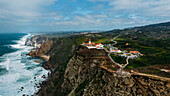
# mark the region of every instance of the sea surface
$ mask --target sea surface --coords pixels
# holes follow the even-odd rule
[[[32,36],[31,34],[21,33],[10,33],[6,34],[4,33],[0,33],[0,96],[21,96],[24,94],[29,96],[34,94],[40,89],[39,84],[47,78],[42,78],[43,76],[47,77],[49,72],[51,71],[47,70],[45,70],[42,66],[41,68],[42,63],[37,63],[33,61],[38,60],[41,58],[34,58],[34,59],[29,56],[26,56],[26,55],[32,48],[33,47],[25,46],[25,41],[26,39],[31,37]]]

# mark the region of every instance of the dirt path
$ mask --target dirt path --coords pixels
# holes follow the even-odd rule
[[[142,73],[134,72],[130,74],[132,75],[136,75],[145,76],[157,78],[170,81],[170,78],[163,77],[155,75],[148,74]],[[108,55],[109,59],[115,64],[117,65],[122,69],[126,67],[129,63],[128,59],[129,61],[129,59],[127,56],[126,63],[124,66],[122,66],[123,64],[116,63],[111,57],[110,54],[111,53],[107,51],[107,49],[104,50],[108,53]],[[104,61],[103,63],[102,61],[102,65],[101,63],[100,67],[110,72],[116,72],[112,70],[107,68],[106,66],[103,66]]]
[[[169,72],[170,72],[170,70],[166,69],[160,69],[160,71]]]
[[[143,73],[134,72],[130,74],[133,75],[138,75],[151,77],[157,78],[170,81],[170,78],[158,76],[156,75],[147,74]]]
[[[115,72],[117,71],[114,71],[110,69],[109,69],[105,66],[104,65],[104,61],[103,61],[100,66],[102,68],[112,73]]]
[[[105,47],[104,49],[108,54],[109,59],[115,64],[117,65],[122,69],[124,69],[129,63],[128,59],[129,61],[129,57],[127,57],[126,62],[126,64],[120,64],[116,62],[111,58],[110,53]],[[135,72],[132,72],[131,75],[138,75],[152,77],[157,78],[170,81],[170,78],[163,77],[155,75],[148,74]],[[116,72],[112,70],[107,68],[105,65],[104,67],[102,63],[100,67],[104,69],[109,71],[110,72]],[[170,70],[162,69],[161,70],[161,71],[170,72]],[[115,36],[117,37],[115,37],[110,41],[114,41],[118,36]],[[123,67],[123,65],[124,65],[124,66]]]

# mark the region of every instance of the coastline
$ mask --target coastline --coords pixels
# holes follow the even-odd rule
[[[16,49],[16,51],[2,55],[2,59],[3,57],[5,61],[0,64],[5,72],[4,73],[0,75],[0,81],[1,85],[0,90],[0,95],[5,96],[13,96],[13,95],[17,96],[28,95],[32,95],[38,92],[40,89],[41,82],[45,81],[47,78],[50,71],[51,70],[47,70],[41,65],[39,65],[44,63],[40,60],[36,62],[34,60],[36,59],[33,59],[26,55],[26,53],[31,52],[29,51],[33,48],[25,45],[25,40],[31,36],[31,34],[27,34],[17,40],[14,40],[12,41],[17,43],[15,44],[11,44],[6,46],[11,46],[12,49]],[[45,58],[46,60],[49,58]],[[7,88],[8,90],[8,91],[6,90]],[[6,86],[7,85],[9,86]]]
[[[44,75],[40,78],[44,78],[44,80],[38,84],[40,85],[38,87],[39,89],[32,95],[37,95],[42,88],[43,85],[47,82],[52,71],[52,70],[49,69],[51,68],[47,68],[44,66],[48,61],[50,57],[50,56],[40,53],[40,51],[42,47],[42,45],[45,43],[42,43],[40,47],[41,48],[34,48],[29,51],[26,55],[31,56],[33,58],[41,58],[38,60],[34,60],[34,62],[38,63],[42,63],[41,67],[47,70],[49,70],[48,74],[47,75],[47,76]],[[25,40],[25,44],[26,46],[30,46],[31,45],[26,45],[27,40],[26,42]],[[32,38],[37,37],[35,35],[30,38]],[[39,60],[42,59],[44,60]]]

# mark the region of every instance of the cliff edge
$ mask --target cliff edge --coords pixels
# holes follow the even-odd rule
[[[103,66],[110,67],[111,63],[108,58],[106,53],[102,50],[90,50],[86,48],[81,46],[77,51],[74,56],[70,59],[68,63],[63,66],[63,64],[59,64],[56,69],[51,75],[48,80],[42,87],[42,89],[38,92],[38,96],[98,96],[96,95],[105,96],[123,95],[130,96],[135,96],[140,95],[144,96],[148,95],[155,96],[155,95],[162,96],[162,95],[166,96],[170,95],[170,82],[165,80],[164,81],[157,79],[141,76],[135,75],[121,76],[117,74],[115,73],[117,72],[110,72],[102,67]],[[111,69],[116,71],[116,70],[118,66],[114,65],[114,63]]]

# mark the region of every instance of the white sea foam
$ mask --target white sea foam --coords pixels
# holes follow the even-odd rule
[[[18,44],[10,45],[12,48],[20,49],[25,48],[27,47],[25,45],[24,47],[26,39],[32,35],[30,34],[29,34],[25,36],[24,37],[17,41],[13,41],[17,43]]]
[[[9,64],[10,62],[8,57],[7,56],[6,66],[6,70],[9,70]]]
[[[41,78],[44,74],[46,77],[49,71],[47,70],[46,70],[40,66],[39,67],[39,63],[35,63],[33,59],[29,59],[29,56],[24,55],[30,51],[32,47],[25,46],[25,40],[32,35],[29,34],[25,36],[18,41],[15,41],[18,43],[12,46],[13,48],[17,48],[18,50],[18,51],[11,53],[6,54],[1,57],[5,59],[5,62],[1,62],[0,65],[6,66],[5,67],[7,71],[8,72],[0,76],[0,96],[21,96],[24,94],[28,95],[32,95],[40,89],[35,86],[46,79]],[[23,86],[23,90],[22,88]]]

